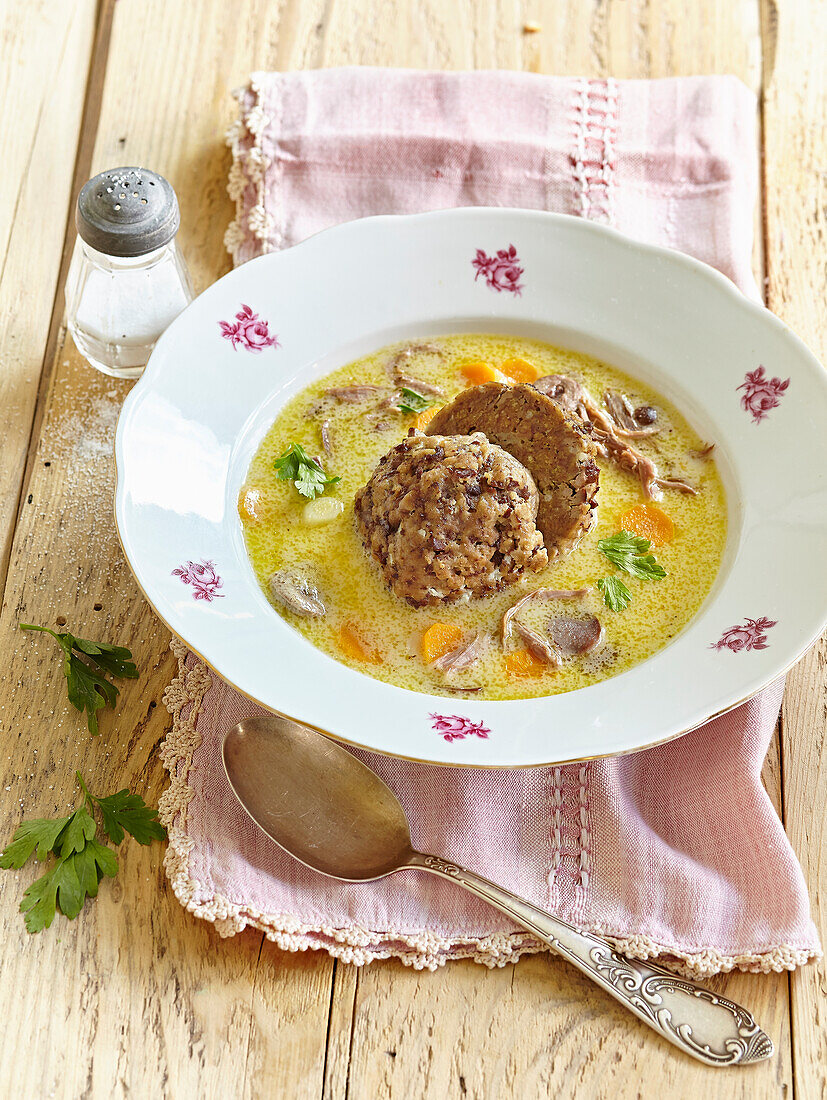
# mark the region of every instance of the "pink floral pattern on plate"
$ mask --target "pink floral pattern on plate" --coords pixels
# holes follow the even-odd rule
[[[199,564],[189,560],[185,566],[180,566],[172,571],[172,575],[180,577],[183,584],[192,586],[192,595],[195,600],[203,600],[210,602],[215,598],[223,598],[224,594],[216,591],[224,585],[217,573],[214,562],[202,559]]]
[[[756,370],[746,373],[744,382],[736,388],[736,393],[739,389],[744,391],[741,397],[741,405],[744,410],[750,412],[755,423],[759,423],[773,408],[780,406],[780,400],[790,383],[790,378],[783,381],[777,377],[770,378],[766,376],[764,367],[760,365]]]
[[[240,346],[253,353],[257,354],[269,347],[276,348],[280,347],[277,336],[270,336],[268,322],[260,319],[258,314],[253,312],[249,305],[242,304],[242,308],[235,316],[235,322],[218,321],[222,336],[226,339],[230,340],[235,351]]]
[[[487,286],[499,292],[508,291],[519,297],[523,288],[520,279],[524,272],[519,260],[515,246],[511,244],[507,249],[498,250],[494,256],[488,256],[483,249],[477,249],[475,258],[471,261],[473,266],[476,270],[475,281],[483,276]]]
[[[772,621],[765,617],[755,620],[747,618],[743,625],[736,625],[725,631],[717,642],[711,643],[710,648],[721,650],[725,648],[737,653],[742,650],[760,650],[768,648],[765,631],[777,625],[777,621]]]
[[[448,742],[460,740],[473,735],[486,740],[491,732],[481,721],[476,723],[467,717],[456,715],[448,716],[434,713],[430,715],[433,730],[438,733]]]

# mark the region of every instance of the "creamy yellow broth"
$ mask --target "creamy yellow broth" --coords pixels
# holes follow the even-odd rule
[[[619,514],[644,499],[639,479],[601,458],[597,525],[568,557],[488,598],[415,610],[385,587],[379,568],[365,553],[354,522],[353,493],[367,482],[379,458],[406,435],[414,418],[391,411],[385,419],[392,427],[378,433],[365,421],[373,402],[333,406],[330,412],[332,455],[323,459],[326,471],[343,479],[325,494],[343,502],[344,512],[330,524],[310,528],[302,520],[304,501],[290,482],[278,480],[272,463],[293,442],[301,443],[311,455],[322,455],[321,418],[306,415],[327,387],[354,384],[389,384],[385,367],[393,349],[384,349],[340,369],[308,387],[287,404],[270,429],[250,465],[239,506],[249,557],[265,593],[272,572],[293,567],[310,575],[328,608],[323,619],[304,619],[275,607],[298,631],[326,653],[370,675],[408,689],[457,697],[451,686],[483,686],[473,698],[506,699],[536,697],[574,690],[627,670],[663,647],[687,625],[703,602],[718,570],[726,538],[726,512],[723,488],[713,460],[689,456],[704,445],[672,404],[648,387],[599,360],[525,338],[484,335],[458,335],[436,339],[446,357],[416,356],[407,373],[442,387],[450,400],[467,384],[459,369],[470,360],[484,360],[494,365],[510,357],[523,357],[538,366],[541,374],[570,374],[585,384],[597,398],[609,387],[627,393],[635,406],[648,403],[658,408],[661,433],[636,445],[654,458],[662,475],[683,475],[701,491],[694,497],[666,489],[659,504],[675,523],[675,539],[653,551],[669,575],[660,581],[643,581],[618,572],[597,549],[597,541],[620,530]],[[568,603],[535,601],[520,612],[520,621],[544,633],[553,614],[595,613],[605,626],[606,644],[591,656],[566,659],[562,668],[534,677],[519,677],[507,671],[496,631],[501,616],[522,594],[543,586],[565,589],[593,586],[600,577],[621,576],[633,595],[631,605],[623,612],[611,612],[596,589],[585,599]],[[469,632],[481,629],[493,632],[497,640],[471,670],[447,678],[424,663],[418,649],[422,632],[434,621],[453,623]],[[344,622],[357,623],[363,640],[382,657],[377,664],[343,656],[338,632]]]

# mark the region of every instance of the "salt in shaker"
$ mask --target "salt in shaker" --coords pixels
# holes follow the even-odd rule
[[[79,194],[75,218],[78,234],[66,287],[67,323],[79,352],[97,369],[116,378],[139,377],[160,334],[194,297],[189,273],[175,239],[180,219],[176,193],[165,178],[144,168],[130,167],[105,171],[87,182]]]

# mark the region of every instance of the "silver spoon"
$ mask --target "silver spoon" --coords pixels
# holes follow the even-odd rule
[[[405,868],[417,868],[454,882],[499,909],[569,961],[675,1046],[708,1065],[723,1066],[761,1061],[773,1055],[773,1043],[743,1007],[653,964],[633,961],[617,954],[605,940],[580,931],[488,880],[445,859],[414,851],[405,812],[394,794],[378,776],[340,744],[318,732],[277,715],[245,719],[227,733],[223,743],[223,762],[231,787],[252,820],[286,852],[314,871],[348,882],[373,881]]]

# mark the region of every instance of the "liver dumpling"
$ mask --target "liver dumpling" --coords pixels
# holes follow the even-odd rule
[[[541,570],[549,563],[542,536],[535,523],[540,498],[533,477],[516,458],[480,434],[443,436],[416,434],[405,439],[382,457],[367,485],[355,494],[355,520],[366,548],[382,570],[386,583],[397,596],[418,607],[487,595],[517,581],[524,574]]]

